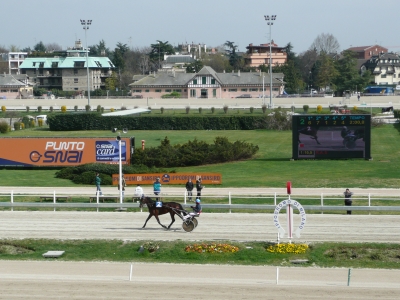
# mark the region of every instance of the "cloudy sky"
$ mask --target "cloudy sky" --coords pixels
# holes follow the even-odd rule
[[[85,35],[79,19],[92,19],[92,25],[87,33],[87,41],[89,45],[96,44],[103,38],[109,48],[113,48],[118,41],[133,47],[149,46],[157,40],[168,41],[175,46],[182,43],[203,43],[210,47],[216,47],[228,41],[234,42],[242,52],[251,43],[258,45],[269,41],[269,28],[263,16],[277,14],[277,19],[272,27],[272,39],[280,46],[284,46],[290,42],[294,47],[294,52],[300,53],[308,49],[316,37],[323,32],[336,36],[342,50],[352,46],[361,46],[379,44],[395,52],[400,52],[399,17],[399,0],[337,0],[333,1],[323,0],[205,0],[198,1],[170,0],[115,0],[111,1],[93,0],[21,0],[17,1],[3,1],[0,7],[2,12],[1,16],[0,46],[16,45],[21,48],[33,46],[41,40],[44,44],[56,43],[65,48],[72,46],[77,38],[85,42]]]

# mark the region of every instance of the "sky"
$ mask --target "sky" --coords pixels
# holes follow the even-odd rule
[[[400,38],[398,32],[398,22],[399,0],[337,0],[333,1],[323,0],[212,0],[191,1],[185,0],[115,0],[111,1],[93,0],[20,0],[16,1],[4,1],[0,6],[2,13],[0,36],[0,45],[9,48],[11,44],[21,48],[32,47],[41,40],[44,44],[55,43],[61,45],[63,49],[74,46],[75,39],[81,39],[85,46],[86,40],[80,19],[92,19],[92,24],[87,32],[87,45],[94,45],[103,39],[111,50],[119,41],[129,47],[146,47],[158,40],[167,41],[174,46],[184,43],[206,44],[207,48],[216,47],[230,41],[237,45],[239,51],[245,51],[249,44],[257,45],[270,42],[270,29],[263,15],[278,15],[271,29],[271,36],[275,43],[284,48],[290,41],[294,52],[298,54],[307,50],[320,33],[332,34],[339,41],[341,51],[352,46],[365,46],[379,44],[394,52],[400,52]]]

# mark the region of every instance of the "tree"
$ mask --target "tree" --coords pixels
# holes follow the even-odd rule
[[[331,84],[333,83],[335,79],[339,74],[335,66],[334,60],[327,54],[323,52],[322,52],[318,61],[318,71],[315,82],[317,86],[322,87],[325,89],[328,87],[333,90],[336,88]]]
[[[61,51],[62,49],[62,47],[57,43],[49,43],[45,45],[45,48],[49,51]]]
[[[115,90],[118,84],[118,80],[117,75],[115,72],[112,72],[112,75],[108,78],[105,81],[105,86],[106,90]]]
[[[206,53],[202,58],[202,60],[203,64],[209,66],[217,72],[224,72],[222,71],[231,72],[232,68],[226,55],[222,53],[217,52],[215,53]]]
[[[187,74],[188,73],[196,73],[200,71],[203,67],[204,66],[202,61],[200,60],[195,60],[195,61],[189,64],[185,64]]]
[[[314,41],[311,45],[309,49],[312,50],[316,50],[318,54],[321,54],[322,52],[327,54],[332,53],[336,53],[338,52],[340,47],[339,43],[335,37],[331,34],[327,34],[323,33],[316,37]]]
[[[104,40],[102,40],[96,45],[89,46],[90,50],[89,51],[89,55],[92,56],[102,56],[103,52],[105,56],[109,57],[111,52],[110,52],[109,48],[106,47],[106,44]]]
[[[159,68],[161,68],[161,61],[165,60],[164,59],[164,54],[170,55],[175,53],[175,51],[173,47],[168,41],[164,42],[163,42],[159,40],[158,39],[156,44],[151,44],[151,51],[149,54],[150,60]]]
[[[318,55],[316,50],[307,50],[307,51],[300,54],[297,59],[297,67],[301,75],[302,80],[307,84],[310,85],[314,84],[313,83],[313,78],[316,78],[316,74],[314,74],[315,70],[315,63],[316,63],[318,59]]]
[[[46,52],[46,48],[42,41],[41,41],[35,45],[33,49],[35,50],[33,51],[42,52]]]
[[[111,59],[116,68],[117,68],[121,71],[124,71],[125,65],[124,55],[129,51],[128,45],[118,42],[114,51],[112,54],[112,58]]]
[[[10,52],[19,52],[20,50],[18,46],[12,44],[9,48]]]
[[[225,51],[229,59],[229,62],[233,69],[235,70],[239,70],[243,65],[243,63],[241,63],[241,58],[237,55],[236,51],[238,46],[234,45],[234,42],[226,41],[226,43],[224,44],[227,49],[225,49]]]

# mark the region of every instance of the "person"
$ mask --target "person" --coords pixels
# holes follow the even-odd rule
[[[137,198],[137,201],[141,201],[139,200],[144,196],[143,189],[140,185],[141,184],[137,184],[137,187],[135,189],[135,194]]]
[[[192,201],[192,191],[194,187],[193,183],[191,179],[190,177],[186,183],[186,186],[187,194],[189,198],[189,201]]]
[[[99,175],[99,173],[96,173],[95,181],[96,189],[96,196],[98,193],[101,197],[102,195],[102,193],[100,185],[101,183],[101,179]]]
[[[185,220],[193,216],[198,215],[201,213],[202,209],[201,204],[201,200],[198,198],[195,200],[196,204],[195,206],[191,206],[191,207],[193,210],[194,211],[190,213],[183,217],[184,221]]]
[[[125,182],[124,174],[122,174],[122,185],[121,183],[122,187],[122,200],[124,200],[124,193],[126,185],[126,180]],[[118,190],[120,190],[120,185],[118,182]]]
[[[200,178],[196,180],[196,184],[197,196],[198,199],[201,199],[201,192],[203,188],[202,184],[200,183],[202,182],[201,178]]]
[[[155,195],[158,196],[161,192],[161,186],[160,179],[161,178],[157,177],[155,182],[153,184],[153,190]]]
[[[358,97],[358,101],[360,101],[360,92],[358,92],[357,99]]]
[[[345,201],[345,206],[352,206],[352,202],[351,198],[353,194],[348,188],[347,188],[345,192],[344,191]],[[349,210],[348,209],[347,214],[351,215],[351,210]]]

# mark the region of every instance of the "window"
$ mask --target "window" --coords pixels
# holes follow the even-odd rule
[[[197,79],[194,79],[193,82],[194,85],[198,84],[197,83]]]
[[[247,92],[249,90],[246,88],[242,88],[241,91],[243,92]]]
[[[74,75],[77,75],[78,73],[78,69],[74,69]]]
[[[259,91],[258,90],[258,88],[251,88],[250,91],[255,92]]]
[[[216,97],[216,89],[213,89],[213,97]]]
[[[229,89],[229,92],[237,92],[237,89]]]
[[[147,93],[151,91],[148,89],[145,90],[146,94]]]
[[[393,77],[394,78],[396,78],[396,74],[394,72]]]
[[[161,93],[161,89],[156,89],[155,92],[160,93]]]
[[[134,90],[135,93],[141,93],[143,91],[140,89],[138,90]]]
[[[82,61],[75,61],[74,63],[74,67],[77,68],[83,68],[84,66],[84,62]]]
[[[180,89],[175,89],[172,91],[180,93],[183,91]]]
[[[74,78],[74,83],[78,83],[78,78]]]
[[[165,92],[170,93],[171,91],[171,89],[165,89]]]
[[[381,74],[381,78],[386,78],[386,74]]]
[[[44,66],[44,62],[40,62],[39,64],[39,68],[43,68]]]
[[[52,62],[52,68],[57,68],[58,66],[58,62]]]
[[[187,92],[186,88],[185,90],[184,88],[184,92]]]
[[[211,80],[211,84],[216,84],[216,81],[213,77]]]
[[[78,89],[79,88],[75,88],[73,89],[77,91]]]
[[[206,77],[202,77],[202,84],[206,84]]]

